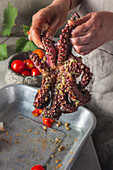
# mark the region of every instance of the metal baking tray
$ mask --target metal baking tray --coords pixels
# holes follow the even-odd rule
[[[33,166],[37,164],[46,165],[48,170],[55,170],[58,165],[61,164],[60,170],[70,170],[80,151],[84,144],[88,138],[92,133],[96,125],[96,121],[95,117],[92,112],[84,107],[79,107],[78,111],[68,114],[62,114],[59,120],[63,123],[60,127],[57,127],[55,122],[52,128],[48,128],[46,134],[43,128],[42,118],[41,116],[33,117],[32,112],[34,110],[33,103],[35,95],[36,95],[37,89],[29,86],[23,85],[10,85],[0,89],[0,122],[4,122],[6,126],[6,132],[0,132],[0,169],[17,170],[30,170]],[[65,125],[68,121],[70,130],[66,131]],[[65,149],[59,152],[59,147],[62,145]],[[56,142],[56,138],[60,139],[60,142]]]

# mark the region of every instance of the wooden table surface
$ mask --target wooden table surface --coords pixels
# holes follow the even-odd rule
[[[72,168],[70,169],[73,170],[101,170],[97,156],[93,143],[91,136],[87,141],[86,143],[80,152],[80,153]],[[7,64],[10,58],[10,56],[9,58],[3,61],[0,61],[0,88],[2,88],[2,87],[7,85],[5,81],[5,73],[7,69]],[[9,56],[13,54],[15,53],[15,46],[17,38],[18,37],[14,37],[9,39],[8,39],[6,43],[8,46],[8,52]],[[0,38],[0,42],[1,42],[5,39],[1,37]]]

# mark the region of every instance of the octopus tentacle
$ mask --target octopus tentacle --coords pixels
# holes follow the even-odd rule
[[[62,34],[60,35],[60,39],[58,43],[58,65],[62,65],[62,64],[67,58],[68,51],[69,45],[69,37],[70,33],[69,26],[67,23],[65,27],[62,31]]]
[[[81,82],[79,83],[82,87],[83,88],[84,88],[88,85],[92,78],[92,73],[90,72],[90,68],[88,68],[85,64],[81,64],[80,66],[81,68],[80,69],[82,70],[83,74],[81,80]]]
[[[71,93],[75,96],[76,96],[77,99],[80,99],[78,100],[84,104],[88,102],[90,98],[89,92],[86,90],[81,91],[83,90],[79,90],[78,86],[72,77],[71,78],[70,80],[69,78],[69,83],[70,89],[69,93]]]
[[[29,57],[34,64],[36,68],[40,69],[41,73],[51,72],[50,71],[50,70],[46,62],[46,58],[45,57],[42,59],[39,58],[38,54],[32,52],[29,56]]]
[[[43,45],[46,52],[46,54],[45,52],[47,59],[50,61],[46,61],[51,65],[51,69],[54,68],[52,69],[56,68],[56,64],[57,50],[54,45],[53,41],[48,39],[47,37],[43,37],[42,40]]]

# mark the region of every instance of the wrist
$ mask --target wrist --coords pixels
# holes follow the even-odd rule
[[[70,4],[72,4],[72,0],[53,0],[52,5],[58,6],[57,5],[60,7],[58,8],[65,9],[68,13],[72,5]]]
[[[101,12],[99,12],[103,14],[103,25],[106,29],[106,36],[104,36],[108,38],[105,38],[109,41],[113,40],[113,21],[112,23],[113,19],[113,12],[103,11]],[[108,30],[109,30],[109,31],[108,32]]]

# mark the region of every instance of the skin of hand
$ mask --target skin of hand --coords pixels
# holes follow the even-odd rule
[[[52,39],[57,31],[65,22],[66,21],[69,10],[70,2],[69,0],[55,0],[57,1],[53,1],[53,3],[46,7],[40,10],[35,14],[33,15],[32,20],[32,25],[30,29],[30,33],[28,37],[29,39],[30,40],[34,42],[38,47],[43,48],[40,35],[43,31],[47,30],[46,32],[46,36],[50,39]]]
[[[82,24],[78,26],[72,31],[70,40],[73,46],[77,53],[82,54],[80,55],[85,55],[89,53],[95,49],[99,47],[105,43],[109,41],[113,40],[113,13],[104,11],[100,12],[96,12],[90,13],[83,17],[81,19],[83,23]]]

